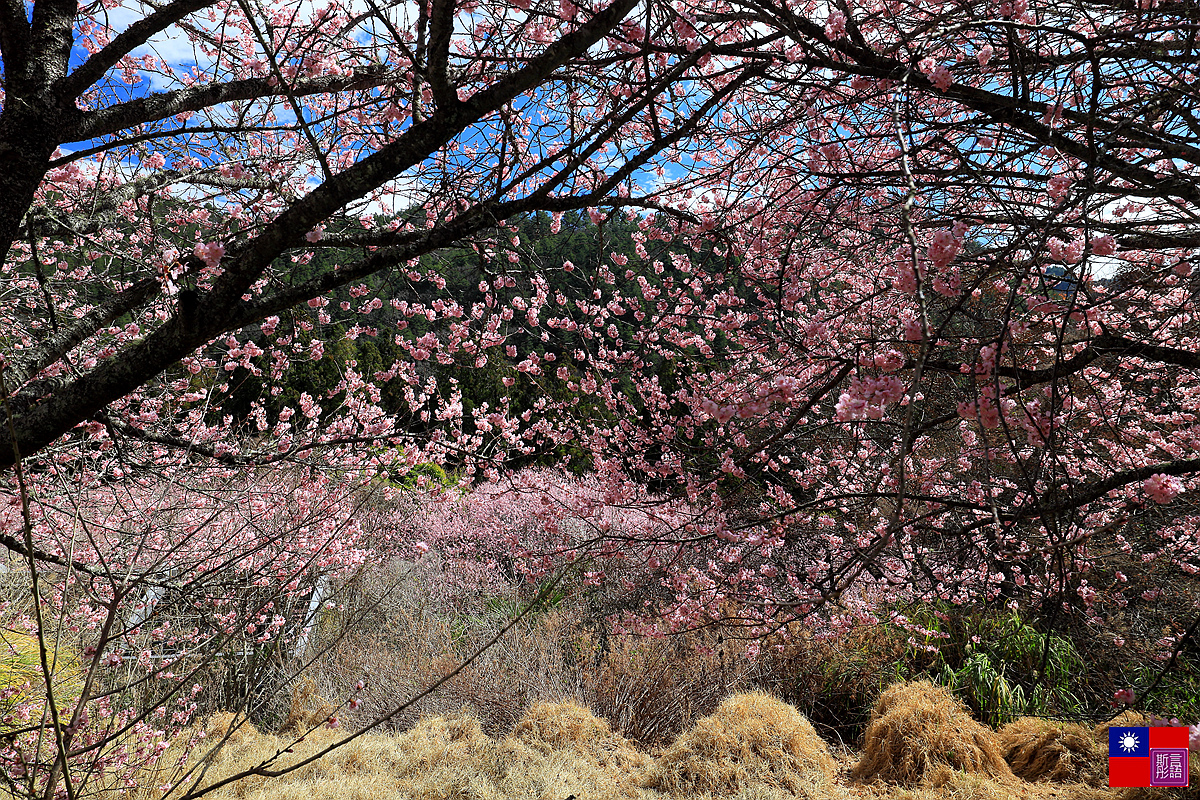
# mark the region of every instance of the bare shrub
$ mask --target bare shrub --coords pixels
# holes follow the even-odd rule
[[[760,662],[745,657],[744,642],[723,642],[715,632],[695,631],[662,638],[607,634],[607,621],[595,617],[584,598],[567,598],[554,608],[531,614],[443,687],[387,721],[387,729],[407,730],[424,715],[468,713],[478,718],[486,733],[498,737],[513,729],[525,711],[536,703],[572,700],[592,710],[621,735],[646,746],[666,744],[700,717],[712,713],[727,695],[753,687],[760,676]],[[350,728],[375,720],[456,668],[461,660],[506,624],[520,606],[503,600],[476,614],[456,613],[438,605],[424,589],[437,578],[437,566],[396,562],[364,570],[341,590],[343,605],[327,614],[320,627],[320,656],[312,667],[310,682],[300,681],[292,690],[292,707],[284,711],[290,727],[318,710],[328,715],[327,701]],[[345,704],[353,697],[354,709]]]
[[[607,720],[623,735],[645,746],[666,745],[690,726],[694,720],[713,713],[730,694],[752,688],[760,676],[760,667],[756,660],[745,658],[742,643],[716,643],[712,634],[695,632],[664,638],[652,638],[632,636],[609,637],[607,651],[596,652],[591,658],[581,656],[579,663],[581,701]],[[588,655],[591,639],[580,637],[583,652]]]

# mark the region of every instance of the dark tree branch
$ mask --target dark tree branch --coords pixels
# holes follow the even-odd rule
[[[431,0],[431,10],[428,31],[428,45],[425,58],[427,63],[426,74],[435,102],[439,108],[451,106],[459,102],[455,88],[451,85],[448,75],[450,54],[449,50],[456,12],[454,0]]]
[[[175,0],[167,5],[136,21],[98,52],[92,55],[55,88],[62,99],[74,99],[99,80],[124,57],[151,38],[194,12],[215,4],[216,0]]]
[[[224,270],[211,291],[197,297],[194,325],[177,314],[144,339],[34,404],[11,420],[10,429],[16,431],[16,440],[0,441],[0,465],[11,464],[15,454],[31,455],[111,402],[125,396],[188,353],[226,331],[235,330],[266,315],[257,312],[260,307],[241,298],[277,256],[301,240],[304,234],[349,202],[376,189],[433,153],[472,123],[497,110],[513,98],[541,83],[563,64],[583,54],[609,32],[636,4],[636,0],[619,0],[529,60],[524,67],[473,96],[469,101],[440,109],[425,122],[413,124],[399,138],[329,179],[288,209],[247,243],[231,247],[222,266]],[[448,225],[441,234],[429,239],[426,246],[440,246],[459,238]],[[239,82],[242,89],[265,84],[264,80]]]
[[[30,28],[22,0],[0,0],[0,57],[3,61],[8,76],[24,72],[28,55]]]
[[[32,351],[17,351],[2,374],[9,392],[15,394],[14,399],[20,399],[19,387],[31,380],[42,370],[58,361],[101,328],[108,325],[124,314],[143,305],[161,292],[161,285],[156,279],[146,279],[121,292],[109,296],[70,326],[62,328]]]
[[[1020,389],[1055,381],[1081,371],[1105,356],[1135,357],[1148,361],[1184,367],[1193,370],[1200,370],[1200,354],[1191,351],[1139,342],[1106,331],[1094,338],[1086,348],[1071,358],[1044,369],[1029,369],[1006,365],[996,365],[993,375],[1014,380]],[[941,360],[930,360],[925,363],[927,369],[943,373],[961,375],[964,366],[970,370],[971,364]]]
[[[1136,482],[1143,481],[1156,474],[1162,474],[1174,476],[1190,475],[1200,471],[1200,458],[1155,464],[1117,472],[1105,479],[1091,483],[1072,491],[1069,498],[1059,503],[1044,506],[1038,505],[1007,515],[1001,515],[1002,520],[1026,519],[1059,514],[1079,508],[1103,497],[1110,492]]]
[[[185,112],[193,112],[231,101],[276,97],[285,100],[287,94],[264,77],[196,86],[151,95],[91,112],[80,113],[78,121],[61,141],[81,141],[108,135],[139,125],[158,121]],[[288,90],[296,97],[383,86],[401,77],[380,67],[361,70],[350,76],[332,76],[298,79],[290,83]]]

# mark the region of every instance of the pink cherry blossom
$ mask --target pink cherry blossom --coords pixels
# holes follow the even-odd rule
[[[837,40],[843,38],[846,34],[846,16],[840,11],[832,10],[827,19],[825,29],[825,35],[832,40]]]
[[[1183,482],[1177,477],[1159,473],[1147,478],[1143,483],[1143,489],[1156,503],[1163,504],[1169,503],[1184,490]]]
[[[1056,203],[1061,203],[1065,198],[1067,193],[1074,181],[1069,176],[1062,174],[1058,174],[1050,177],[1047,190],[1052,200]]]
[[[1116,243],[1114,238],[1110,235],[1102,235],[1093,238],[1091,244],[1093,254],[1099,256],[1108,256],[1113,255],[1116,251]]]
[[[210,242],[206,243],[197,244],[194,249],[194,255],[205,263],[208,267],[214,268],[218,266],[225,253],[225,249],[224,245],[217,242]]]

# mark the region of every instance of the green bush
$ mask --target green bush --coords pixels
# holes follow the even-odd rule
[[[1077,717],[1083,714],[1083,702],[1071,691],[1070,680],[1082,672],[1083,662],[1069,641],[1062,637],[1042,634],[1014,613],[1006,616],[981,618],[974,627],[978,632],[974,633],[963,648],[961,660],[956,664],[944,660],[936,679],[953,690],[987,723],[999,727],[1021,716]]]
[[[1200,723],[1200,660],[1181,656],[1153,690],[1139,699],[1139,707],[1164,719],[1176,718],[1190,724]],[[1124,686],[1132,687],[1136,691],[1145,691],[1153,685],[1166,664],[1157,661],[1134,665]]]
[[[1084,703],[1071,688],[1071,682],[1083,673],[1085,663],[1069,640],[1061,636],[1041,633],[1015,613],[939,614],[937,609],[926,608],[912,614],[921,627],[935,631],[941,641],[933,655],[923,649],[911,648],[908,657],[910,678],[928,677],[950,688],[972,709],[979,719],[998,727],[1024,715],[1064,717],[1078,717],[1084,714]]]
[[[781,644],[763,647],[762,672],[757,679],[757,684],[780,694],[782,698],[802,711],[818,729],[828,732],[845,742],[855,741],[865,728],[873,705],[883,689],[906,674],[904,669],[907,632],[890,625],[861,626],[831,640],[816,639],[805,632],[793,636]]]
[[[1067,638],[1055,635],[1046,636],[1014,614],[979,613],[970,614],[926,606],[907,610],[907,624],[890,623],[856,628],[831,641],[819,641],[805,636],[795,637],[776,654],[767,647],[767,674],[763,679],[819,726],[834,731],[845,740],[854,740],[864,729],[879,693],[894,680],[933,680],[952,690],[980,720],[998,727],[1022,715],[1077,717],[1085,715],[1085,704],[1074,689],[1084,671],[1084,661]]]
[[[392,480],[393,485],[408,490],[416,490],[420,488],[448,488],[455,485],[455,481],[449,477],[445,470],[438,464],[431,462],[423,462],[415,465],[400,478]]]

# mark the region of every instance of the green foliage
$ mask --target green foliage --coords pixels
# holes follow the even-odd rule
[[[560,580],[557,584],[550,578],[540,584],[536,591],[527,596],[495,595],[482,598],[470,611],[452,614],[447,621],[451,641],[459,648],[468,648],[477,642],[477,636],[482,631],[494,631],[506,625],[533,603],[520,624],[525,628],[535,627],[544,623],[546,616],[561,607],[574,596],[573,591]],[[460,655],[466,655],[465,649]]]
[[[541,583],[531,597],[525,598],[504,597],[500,596],[487,598],[483,604],[483,616],[490,619],[510,620],[532,603],[532,607],[527,615],[527,620],[542,615],[560,607],[573,594],[568,587],[564,586],[562,581],[555,583],[548,579]]]
[[[1088,709],[1078,690],[1085,663],[1069,640],[1056,634],[1048,637],[1013,613],[980,612],[969,614],[960,609],[924,606],[907,610],[907,621],[858,627],[829,642],[798,637],[787,642],[778,653],[763,648],[768,660],[767,670],[785,699],[799,707],[814,723],[850,740],[861,734],[880,692],[896,680],[932,680],[950,688],[979,720],[997,727],[1020,716],[1083,717]]]
[[[1154,689],[1139,700],[1139,707],[1164,719],[1176,718],[1193,724],[1200,720],[1200,659],[1184,655],[1180,657]],[[1166,664],[1157,661],[1135,665],[1129,674],[1126,686],[1144,690],[1154,684]]]
[[[1000,726],[1022,715],[1051,716],[1081,716],[1085,703],[1071,690],[1072,679],[1082,674],[1084,662],[1068,639],[1060,636],[1043,634],[1013,613],[1002,615],[984,613],[971,616],[947,617],[926,609],[915,615],[921,626],[936,633],[941,642],[933,660],[925,660],[923,649],[911,648],[907,658],[918,667],[914,673],[932,678],[955,691],[980,719],[994,726]]]
[[[985,721],[997,727],[1013,720],[1024,713],[1028,699],[1022,686],[1012,682],[1005,677],[1003,664],[998,668],[986,653],[974,651],[956,672],[946,663],[937,681],[950,688],[980,711]]]
[[[440,465],[432,462],[423,462],[415,465],[399,479],[391,479],[389,482],[398,487],[408,490],[439,488],[449,488],[455,485],[456,481],[448,475]]]
[[[3,631],[3,640],[0,644],[0,690],[18,690],[14,695],[6,699],[0,699],[0,715],[6,715],[19,704],[27,700],[33,684],[40,680],[41,670],[36,638],[11,631]]]

